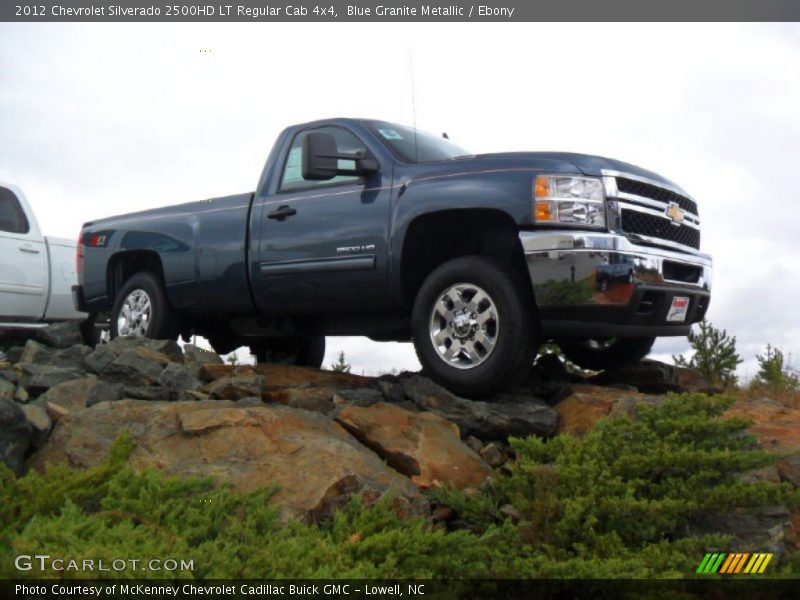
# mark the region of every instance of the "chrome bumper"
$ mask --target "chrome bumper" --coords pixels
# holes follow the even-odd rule
[[[519,232],[537,304],[546,329],[558,333],[566,328],[553,326],[552,321],[571,322],[575,331],[582,331],[581,322],[600,322],[618,327],[598,327],[610,335],[650,334],[657,335],[680,335],[686,332],[691,323],[701,319],[707,309],[712,279],[712,260],[709,255],[698,252],[683,252],[635,244],[623,236],[611,233],[552,231]],[[691,297],[692,307],[684,323],[666,323],[666,305],[676,294]],[[624,333],[619,327],[630,329]]]

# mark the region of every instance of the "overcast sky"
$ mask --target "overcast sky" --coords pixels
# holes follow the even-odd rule
[[[703,250],[714,254],[715,270],[709,320],[737,336],[743,376],[755,372],[755,356],[769,341],[800,360],[800,248],[800,25],[566,24],[134,24],[5,24],[0,24],[0,178],[24,189],[46,234],[75,238],[82,222],[94,218],[254,189],[270,146],[282,128],[292,123],[333,116],[372,117],[409,123],[412,119],[410,59],[413,55],[417,126],[436,132],[447,131],[453,141],[473,151],[558,150],[600,154],[638,164],[673,179],[698,199],[703,225]],[[419,367],[410,344],[375,344],[360,338],[328,338],[328,363],[343,349],[357,373]],[[689,348],[684,338],[661,338],[654,351],[659,359]]]

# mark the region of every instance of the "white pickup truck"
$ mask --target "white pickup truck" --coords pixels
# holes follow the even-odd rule
[[[77,283],[76,266],[76,242],[66,239],[43,236],[33,212],[21,191],[17,187],[0,182],[0,335],[23,330],[34,330],[58,321],[75,320],[85,321],[88,314],[75,311],[70,288]]]

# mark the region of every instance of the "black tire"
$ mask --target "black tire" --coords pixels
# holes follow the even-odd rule
[[[458,395],[469,397],[487,396],[510,386],[522,379],[529,372],[537,346],[534,331],[534,308],[532,295],[525,280],[506,266],[481,256],[466,256],[448,261],[433,271],[423,283],[415,299],[412,317],[412,334],[417,355],[426,372],[432,379]],[[479,363],[464,357],[460,349],[456,358],[445,358],[432,339],[434,327],[439,326],[442,334],[447,335],[446,331],[454,331],[455,318],[449,323],[447,317],[434,315],[434,307],[444,307],[438,302],[451,287],[466,283],[465,289],[474,285],[487,295],[498,318],[494,323],[492,350],[481,354]],[[451,338],[447,351],[451,351],[456,342],[461,349],[464,343],[471,343],[470,350],[473,356],[484,348],[476,338]],[[490,322],[473,329],[476,335],[485,331]],[[476,327],[474,311],[471,315],[470,327]]]
[[[650,353],[656,337],[643,337],[641,338],[615,338],[608,340],[557,340],[556,342],[568,360],[582,368],[597,371],[618,369],[638,362]]]
[[[164,289],[158,277],[150,272],[140,272],[128,279],[117,294],[112,310],[110,324],[111,338],[115,338],[121,335],[131,335],[135,337],[145,337],[153,339],[176,339],[178,333],[174,315],[171,309]],[[147,324],[135,333],[130,333],[127,329],[120,333],[120,316],[126,300],[137,291],[144,292],[150,300],[150,313]]]
[[[309,337],[279,338],[251,346],[251,351],[257,363],[271,363],[320,368],[323,362],[325,353],[325,336],[311,336]]]

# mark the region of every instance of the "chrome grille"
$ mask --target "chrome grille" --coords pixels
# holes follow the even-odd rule
[[[651,244],[690,249],[700,249],[700,235],[697,203],[685,194],[680,193],[680,189],[638,176],[615,172],[603,172],[607,177],[607,189],[610,198],[614,198],[618,204],[618,218],[616,229],[622,233],[629,234],[634,241]],[[683,211],[682,218],[680,214],[673,214],[678,207]]]
[[[676,203],[682,209],[694,215],[699,215],[696,202],[671,190],[661,187],[640,181],[623,177],[616,177],[618,191],[635,195],[661,202],[666,205],[672,202]]]
[[[687,225],[675,226],[669,219],[635,210],[629,209],[623,207],[621,211],[621,228],[623,232],[653,238],[699,249],[700,245],[700,230]]]

